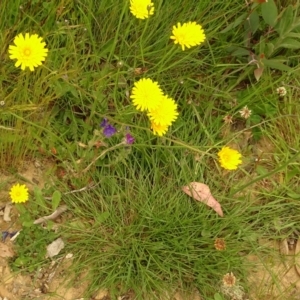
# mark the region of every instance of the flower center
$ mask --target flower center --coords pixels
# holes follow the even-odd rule
[[[224,160],[226,161],[230,161],[230,155],[228,154],[224,154],[223,157]]]
[[[23,51],[24,56],[25,56],[29,57],[31,54],[31,49],[29,48],[25,48]]]

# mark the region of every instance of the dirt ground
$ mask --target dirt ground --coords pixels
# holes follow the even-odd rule
[[[65,270],[69,268],[72,263],[72,254],[68,254],[61,259],[53,259],[46,268],[40,270],[37,274],[24,276],[19,274],[12,273],[8,264],[8,259],[15,255],[13,242],[8,239],[0,241],[0,300],[27,300],[31,299],[44,300],[48,299],[55,300],[65,300],[88,299],[82,298],[87,285],[85,281],[80,279],[71,286],[68,285]],[[300,241],[295,240],[294,245],[285,240],[280,243],[267,240],[260,240],[261,247],[267,247],[273,251],[268,251],[268,256],[252,255],[245,256],[245,263],[254,263],[256,267],[249,276],[249,281],[251,288],[250,294],[247,298],[254,300],[300,300],[300,256]],[[50,169],[52,164],[46,161],[44,162],[29,162],[25,164],[19,174],[40,187],[44,185],[44,177],[45,171]],[[16,228],[15,222],[18,217],[18,213],[12,208],[10,216],[11,222],[3,221],[3,215],[0,215],[0,228],[1,232],[9,230],[18,230],[21,228]],[[178,291],[174,291],[173,295],[167,296],[162,296],[161,299],[180,300],[206,300],[201,298],[199,291],[193,291],[190,296],[183,295]],[[110,300],[109,291],[105,290],[99,290],[90,300]],[[2,191],[0,194],[0,214],[3,213],[3,208],[9,201],[8,195]],[[0,173],[0,182],[13,184],[14,182],[8,174]],[[117,300],[133,300],[134,296],[129,293],[126,295],[120,295]],[[29,189],[33,186],[28,184]]]

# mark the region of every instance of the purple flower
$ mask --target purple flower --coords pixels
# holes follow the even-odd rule
[[[104,118],[102,122],[100,123],[100,127],[104,128],[105,127],[108,125],[108,121],[107,118]]]
[[[125,136],[125,143],[130,145],[134,143],[135,139],[131,134],[127,133]]]
[[[110,137],[116,133],[116,128],[109,124],[108,124],[104,127],[103,131],[103,133],[106,137]]]

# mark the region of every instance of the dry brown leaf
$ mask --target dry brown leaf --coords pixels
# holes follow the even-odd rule
[[[257,81],[259,81],[259,80],[263,73],[264,69],[265,68],[258,68],[254,70],[254,75]]]
[[[222,218],[223,216],[223,212],[220,204],[212,195],[209,187],[205,184],[197,182],[192,182],[187,185],[182,187],[183,192],[184,192],[191,197],[196,200],[204,203],[215,210]]]
[[[46,257],[48,257],[52,258],[54,256],[58,255],[60,251],[64,248],[65,245],[62,239],[60,238],[57,239],[47,246],[47,253]]]

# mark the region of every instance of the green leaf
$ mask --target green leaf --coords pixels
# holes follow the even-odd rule
[[[262,3],[261,6],[261,10],[262,16],[266,24],[267,24],[273,27],[276,24],[278,13],[277,7],[274,1],[275,0],[268,0],[268,2]]]
[[[57,190],[53,193],[52,198],[52,209],[55,210],[56,210],[61,200],[61,192]]]
[[[292,67],[291,69],[290,67],[275,59],[263,59],[262,61],[265,66],[282,71],[292,71]]]
[[[286,34],[285,33],[285,37],[298,38],[300,37],[299,33],[291,32]]]
[[[289,5],[284,11],[279,21],[274,28],[280,36],[280,37],[283,36],[290,31],[291,27],[293,23],[293,9],[292,5]]]
[[[249,56],[250,52],[249,50],[241,47],[236,47],[234,51],[230,54],[233,56],[237,56],[235,57],[242,56]]]
[[[292,199],[295,199],[299,200],[300,198],[300,194],[293,192],[287,192],[287,196]]]
[[[264,175],[268,173],[269,171],[264,167],[260,165],[257,165],[256,170],[257,174],[260,175]]]
[[[252,124],[259,124],[262,120],[261,116],[257,114],[253,114],[252,116],[251,114],[251,120]]]
[[[245,13],[243,14],[237,18],[230,24],[224,29],[220,32],[223,33],[224,33],[228,32],[234,28],[238,26],[244,21],[245,21],[246,17],[247,17],[247,13]]]
[[[289,182],[290,182],[291,179],[296,178],[294,177],[300,173],[300,172],[299,168],[295,167],[294,168],[286,173],[286,181]]]
[[[252,33],[255,33],[259,27],[259,16],[256,10],[255,10],[250,14],[249,19],[250,26]]]
[[[45,206],[45,204],[44,197],[43,197],[41,189],[39,187],[35,186],[34,188],[34,192],[35,202],[39,205],[43,207]]]
[[[219,293],[215,293],[217,294],[214,294],[214,300],[224,300],[224,299]]]
[[[98,223],[102,223],[109,218],[110,215],[109,212],[104,212],[96,216],[96,222]]]
[[[22,224],[23,227],[31,227],[33,225],[33,221],[31,220],[32,221],[27,220],[25,221],[23,221]]]
[[[285,38],[287,39],[284,39],[280,45],[282,47],[290,49],[299,49],[300,47],[300,42],[294,39],[290,38]]]
[[[274,44],[272,43],[267,43],[265,47],[265,55],[266,57],[270,57],[274,50]]]

